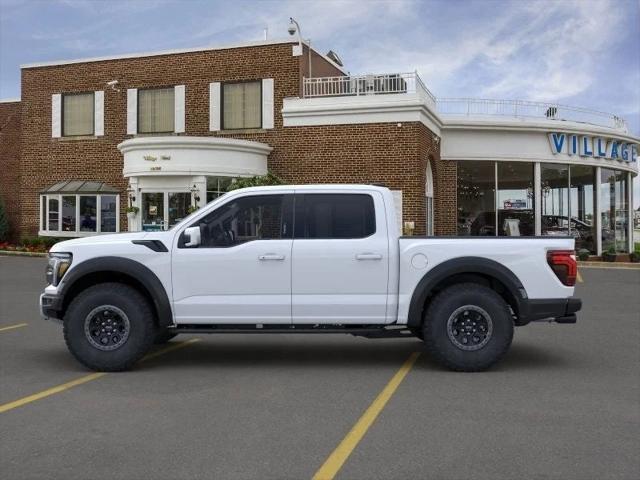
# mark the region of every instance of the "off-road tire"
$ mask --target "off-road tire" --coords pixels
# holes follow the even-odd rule
[[[103,372],[128,370],[149,351],[154,341],[157,329],[155,325],[153,312],[146,298],[136,290],[128,285],[117,283],[101,283],[88,288],[75,297],[69,306],[64,317],[64,337],[69,350],[78,361],[90,369]],[[85,331],[85,325],[90,314],[102,306],[112,306],[121,311],[126,315],[129,325],[127,337],[120,346],[109,351],[102,350],[93,345]]]
[[[508,350],[512,342],[514,327],[512,316],[509,307],[499,294],[488,287],[473,283],[464,283],[451,286],[439,293],[432,301],[426,311],[423,325],[424,339],[427,350],[436,361],[451,370],[469,372],[486,370],[500,360]],[[475,350],[465,350],[455,344],[450,335],[454,336],[455,328],[449,326],[450,319],[456,319],[455,312],[466,306],[477,308],[488,315],[491,326],[491,332],[484,345]]]
[[[154,340],[154,344],[159,345],[164,344],[168,342],[178,334],[170,331],[165,328],[159,328],[156,332]]]

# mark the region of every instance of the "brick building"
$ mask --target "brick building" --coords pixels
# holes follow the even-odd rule
[[[571,233],[584,239],[584,247],[599,253],[612,242],[619,251],[629,250],[631,228],[631,178],[637,174],[637,137],[630,136],[619,117],[549,104],[477,101],[466,99],[436,99],[415,73],[351,76],[332,59],[304,46],[301,55],[296,55],[297,42],[286,40],[210,48],[22,65],[21,101],[0,103],[0,188],[16,235],[81,236],[131,230],[167,228],[181,219],[190,207],[202,205],[224,192],[232,179],[272,172],[288,183],[382,183],[394,191],[402,229],[414,234],[458,235],[510,235]],[[139,208],[137,215],[125,215],[128,205]],[[589,146],[570,151],[573,140]]]

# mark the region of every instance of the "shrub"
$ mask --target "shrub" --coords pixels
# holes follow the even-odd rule
[[[616,259],[617,255],[615,247],[612,244],[607,250],[607,251],[603,253],[603,258],[605,261],[614,262]]]
[[[0,197],[0,242],[8,241],[9,237],[9,224],[7,215],[5,209],[3,200]]]
[[[240,178],[238,179],[227,187],[227,191],[235,190],[240,188],[244,188],[258,186],[281,185],[285,183],[278,177],[270,172],[269,171],[266,175],[250,177],[251,178]]]
[[[589,250],[585,249],[581,249],[579,250],[578,251],[578,259],[582,261],[585,261],[589,259],[590,254]]]

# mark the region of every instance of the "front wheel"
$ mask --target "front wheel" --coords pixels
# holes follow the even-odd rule
[[[130,369],[152,346],[156,332],[153,313],[146,299],[135,289],[127,285],[116,283],[101,283],[88,288],[73,299],[64,317],[64,338],[70,351],[78,361],[92,370],[101,371],[118,371]]]
[[[507,304],[496,292],[485,286],[472,283],[466,283],[448,287],[437,295],[430,304],[425,315],[423,330],[424,340],[427,348],[436,361],[450,369],[458,371],[482,371],[492,366],[504,356],[512,342],[514,327],[511,313]]]

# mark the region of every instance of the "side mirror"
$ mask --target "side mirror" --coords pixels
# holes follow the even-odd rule
[[[199,225],[194,227],[190,227],[185,229],[183,233],[185,240],[185,247],[198,247],[201,243],[201,234]]]

